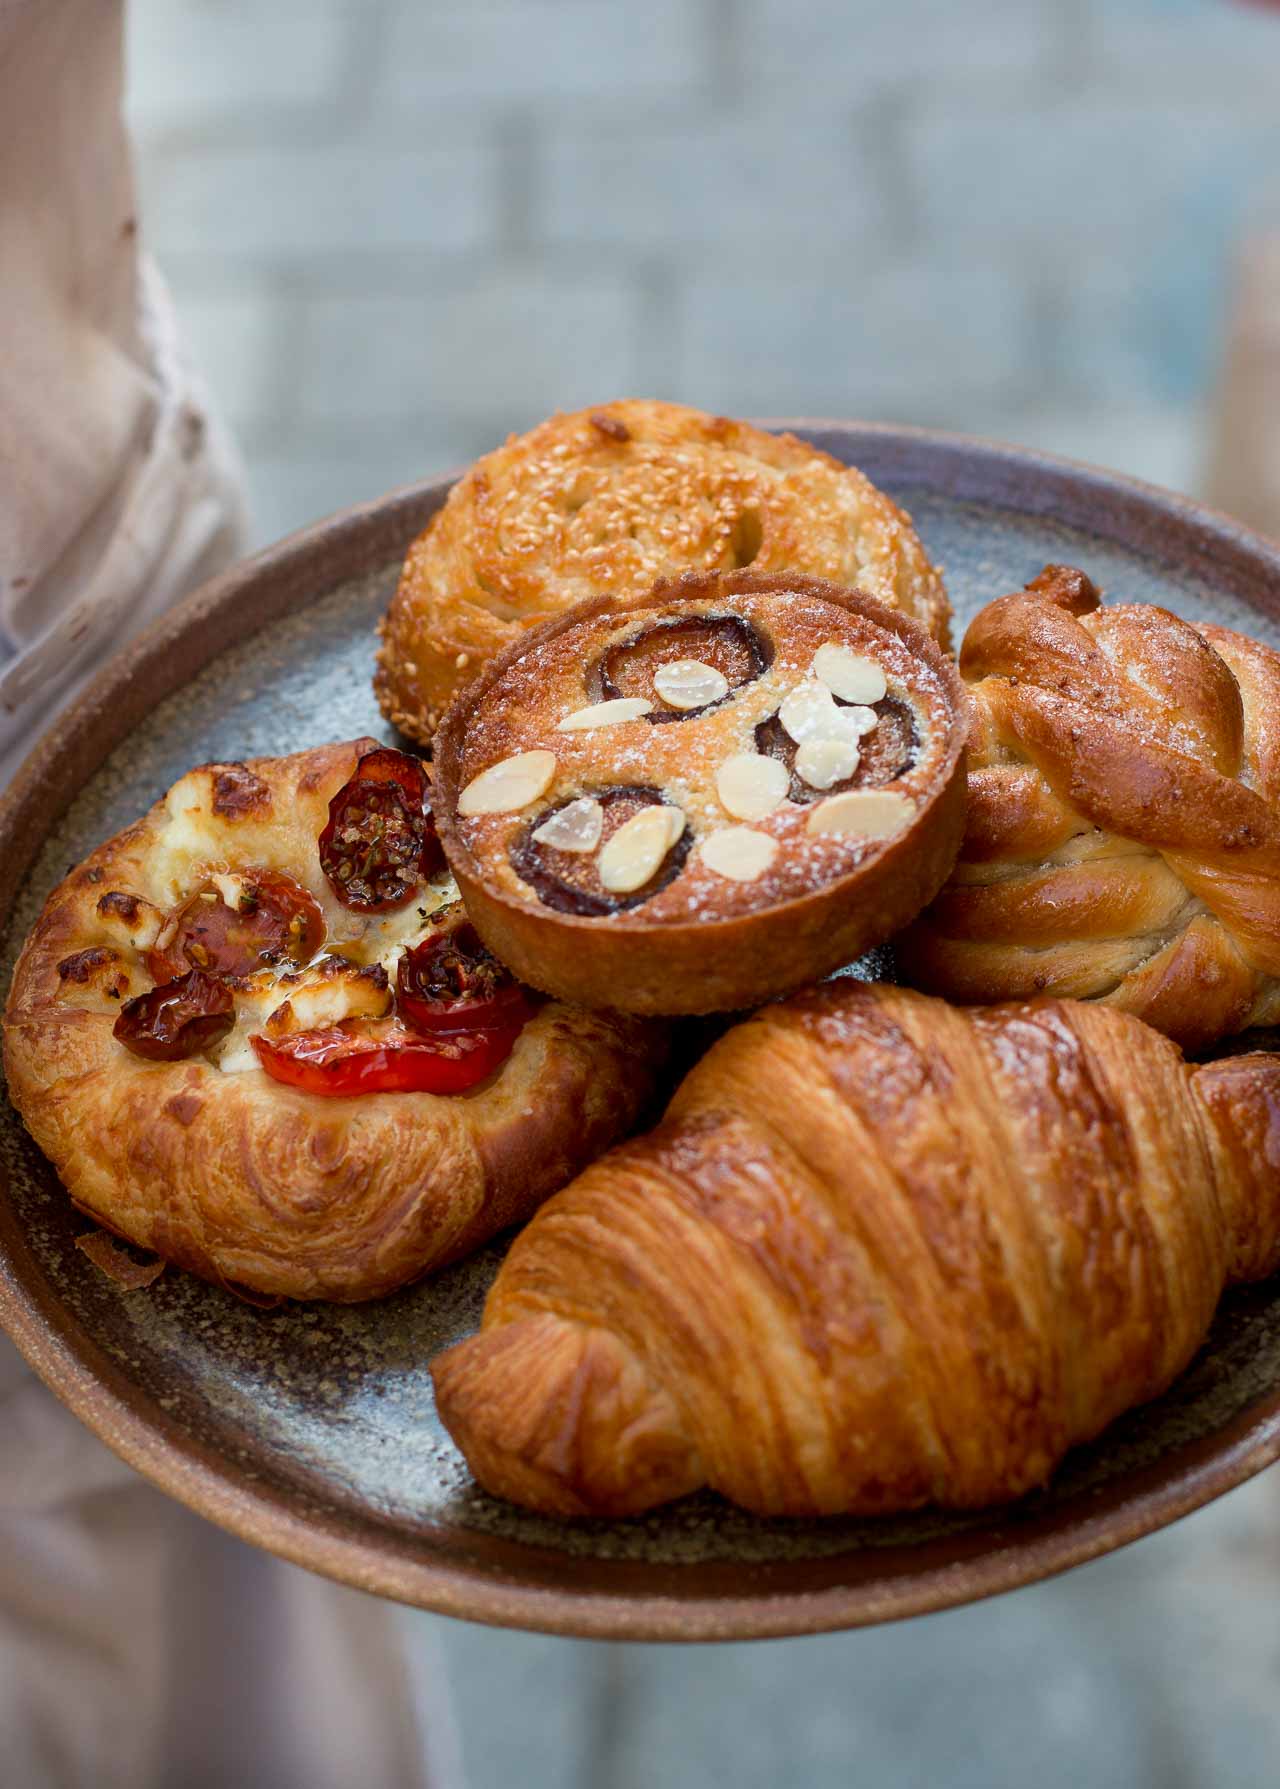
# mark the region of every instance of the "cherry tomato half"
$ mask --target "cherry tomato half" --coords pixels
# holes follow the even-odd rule
[[[351,910],[367,912],[391,911],[412,899],[422,879],[443,868],[444,859],[430,811],[427,781],[422,765],[411,756],[385,747],[365,753],[358,761],[355,773],[331,800],[328,822],[319,839],[320,864],[338,899]]]
[[[494,1071],[510,1055],[522,1024],[427,1040],[390,1020],[361,1030],[348,1030],[341,1025],[300,1032],[275,1041],[256,1035],[250,1040],[264,1070],[276,1080],[314,1094],[337,1097],[383,1092],[426,1092],[443,1095],[465,1092]]]
[[[120,1010],[113,1028],[114,1036],[133,1053],[150,1060],[171,1061],[191,1056],[227,1034],[234,1024],[234,1001],[225,983],[194,970],[128,1001]]]
[[[326,928],[321,908],[308,891],[286,874],[264,869],[248,868],[238,873],[242,892],[236,906],[229,905],[213,882],[206,883],[167,917],[155,946],[148,953],[148,966],[157,984],[177,979],[193,968],[211,976],[248,976],[265,965],[286,960],[301,964],[312,958],[323,942]]]
[[[359,758],[354,776],[362,780],[396,784],[411,799],[422,805],[426,792],[427,782],[422,762],[411,755],[389,747],[379,747],[366,752]]]
[[[470,923],[464,922],[431,936],[401,956],[397,971],[397,1011],[419,1030],[442,1034],[501,1028],[524,1022],[531,1011],[525,991],[504,966],[485,946]]]

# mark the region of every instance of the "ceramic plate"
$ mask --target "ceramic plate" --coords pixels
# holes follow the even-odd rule
[[[732,1639],[848,1627],[939,1608],[1032,1581],[1132,1540],[1222,1493],[1280,1456],[1280,1281],[1230,1294],[1200,1355],[1173,1390],[1071,1456],[1048,1490],[994,1513],[871,1521],[760,1521],[704,1494],[627,1523],[559,1523],[530,1516],[480,1493],[435,1416],[427,1361],[475,1325],[502,1245],[384,1302],[364,1307],[290,1307],[263,1314],[178,1271],[143,1292],[121,1293],[73,1247],[85,1225],[7,1107],[0,1122],[0,1318],[48,1385],[119,1453],[166,1491],[248,1540],[362,1588],[453,1615],[561,1633],[651,1639]],[[3,975],[53,882],[96,843],[145,810],[168,783],[199,761],[285,752],[364,732],[386,735],[370,691],[375,622],[389,600],[404,547],[444,498],[448,479],[405,490],[311,528],[215,582],[108,667],[72,716],[41,743],[0,814],[0,908],[9,916]],[[906,430],[814,423],[796,427],[905,502],[945,576],[960,621],[1052,560],[1079,563],[1115,598],[1154,601],[1280,642],[1280,551],[1238,526],[1171,496],[1109,474],[994,445]]]

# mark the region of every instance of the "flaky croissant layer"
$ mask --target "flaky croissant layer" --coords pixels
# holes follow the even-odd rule
[[[440,1413],[484,1487],[529,1507],[554,1514],[624,1516],[706,1485],[764,1514],[878,1513],[931,1503],[968,1508],[1012,1498],[1044,1482],[1067,1450],[1168,1386],[1200,1345],[1226,1282],[1264,1276],[1280,1266],[1280,1057],[1257,1054],[1192,1069],[1174,1046],[1122,1011],[1070,1001],[964,1010],[897,988],[838,981],[769,1008],[729,1032],[687,1077],[659,1129],[604,1156],[543,1209],[516,1241],[491,1291],[480,1333],[433,1363]]]

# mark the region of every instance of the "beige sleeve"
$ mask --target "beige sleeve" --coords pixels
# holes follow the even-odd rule
[[[122,112],[122,5],[119,0],[8,0],[0,9],[0,239],[4,244],[4,327],[0,342],[0,776],[5,779],[37,733],[106,656],[234,554],[243,538],[238,481],[229,452],[185,363],[162,283],[141,252],[128,143]]]

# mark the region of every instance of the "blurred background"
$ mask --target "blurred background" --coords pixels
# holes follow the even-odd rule
[[[131,115],[139,146],[145,235],[173,285],[194,351],[243,443],[260,542],[357,499],[470,459],[554,410],[628,394],[675,398],[736,414],[882,418],[992,435],[1100,462],[1188,491],[1227,481],[1213,446],[1240,247],[1280,172],[1280,10],[1224,0],[721,0],[272,0],[134,0]]]
[[[171,281],[193,350],[243,447],[259,543],[356,500],[469,459],[552,411],[620,395],[656,395],[738,414],[868,417],[988,434],[1088,459],[1195,493],[1280,533],[1280,9],[1213,0],[664,0],[472,0],[449,5],[410,0],[133,0],[130,109],[139,151],[144,236]],[[459,1745],[472,1789],[833,1786],[1244,1789],[1275,1781],[1280,1744],[1280,1485],[1272,1473],[1158,1537],[1051,1584],[903,1626],[825,1639],[692,1650],[606,1646],[490,1632],[406,1612],[425,1692],[442,1671],[454,1685]]]

